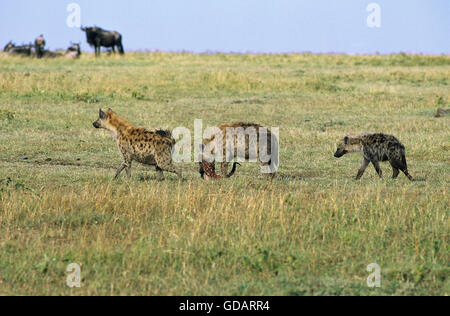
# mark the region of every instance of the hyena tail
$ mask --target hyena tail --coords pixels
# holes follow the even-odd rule
[[[407,165],[406,158],[404,153],[402,153],[402,165],[403,169],[407,170],[405,169],[407,169]]]
[[[405,155],[406,154],[402,153],[402,165],[400,169],[410,181],[414,181],[413,177],[410,175],[407,168],[407,164],[406,160]]]
[[[232,169],[229,174],[228,173],[226,177],[229,178],[234,175],[234,174],[236,170],[237,165],[241,165],[240,163],[236,162],[234,162],[233,165]]]

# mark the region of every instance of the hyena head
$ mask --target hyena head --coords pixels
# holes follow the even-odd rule
[[[212,163],[210,162],[203,161],[199,163],[200,165],[200,169],[199,171],[202,179],[209,180],[210,178],[214,179],[221,178],[215,172],[215,164],[213,161]]]
[[[215,163],[214,158],[212,161],[208,161],[211,159],[206,159],[204,152],[205,148],[205,144],[201,144],[199,147],[201,154],[201,160],[199,163],[199,171],[201,178],[208,180],[210,178],[216,178],[218,177],[215,172]],[[210,158],[212,157],[207,157]]]
[[[334,157],[339,158],[348,153],[353,152],[358,152],[362,150],[362,146],[358,138],[349,136],[346,136],[338,143],[336,153],[335,151]]]
[[[215,171],[215,159],[210,162],[206,160],[203,160],[203,154],[202,155],[202,160],[199,164],[199,171],[201,178],[207,180],[212,179],[229,178],[233,176],[237,168],[237,165],[240,165],[240,163],[234,161],[231,172],[226,175],[217,175]],[[204,148],[204,145],[200,145],[200,149],[203,153]]]
[[[93,124],[94,127],[96,128],[100,128],[109,129],[109,120],[113,111],[110,109],[109,108],[107,112],[102,111],[102,109],[99,109],[99,117]]]

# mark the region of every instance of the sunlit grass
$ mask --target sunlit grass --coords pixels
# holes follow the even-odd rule
[[[130,53],[124,57],[114,56],[97,59],[85,53],[78,61],[0,58],[0,294],[31,294],[270,295],[351,294],[361,295],[449,294],[449,246],[448,197],[450,156],[449,117],[434,118],[437,107],[449,108],[450,57],[443,56],[396,55],[386,56],[356,56],[299,54],[277,55],[247,55],[168,53]],[[111,179],[121,160],[111,136],[92,127],[98,109],[110,107],[138,126],[172,128],[183,126],[193,129],[194,119],[203,119],[204,127],[228,121],[249,121],[280,128],[280,171],[272,183],[259,175],[257,165],[243,164],[233,178],[209,183],[200,180],[196,163],[183,164],[184,181],[167,174],[167,181],[157,182],[154,169],[134,164],[130,181]],[[395,135],[405,144],[410,174],[425,181],[411,183],[402,175],[396,180],[390,179],[391,171],[388,164],[382,164],[384,179],[380,181],[371,167],[359,182],[353,180],[362,159],[357,155],[333,159],[336,142],[345,135],[366,130],[379,131]],[[70,289],[65,285],[66,267],[71,262],[82,264],[83,283],[81,289]],[[367,265],[377,262],[382,268],[382,288],[367,288]]]

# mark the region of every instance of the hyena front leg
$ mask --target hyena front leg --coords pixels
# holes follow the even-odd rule
[[[204,171],[203,166],[201,162],[199,164],[199,172],[200,174],[202,179],[206,178],[205,177],[205,169]]]
[[[118,146],[119,152],[121,153],[123,160],[123,161],[117,170],[115,175],[114,179],[117,179],[121,172],[125,169],[126,171],[127,177],[130,178],[131,176],[131,169],[132,159],[130,155],[120,146]]]
[[[164,180],[164,176],[163,171],[160,167],[156,166],[157,175],[157,179],[160,181]]]
[[[260,168],[261,170],[265,169],[269,169],[271,172],[264,173],[264,177],[268,179],[274,179],[276,175],[276,171],[271,169],[271,162],[263,162],[260,160],[259,159]]]
[[[120,174],[126,167],[125,161],[124,163],[123,161],[117,170],[115,174],[114,179],[117,179]]]
[[[357,175],[355,179],[358,180],[361,178],[370,162],[368,159],[364,158],[363,162],[359,170],[358,171]]]
[[[382,178],[382,171],[379,164],[379,161],[376,160],[372,160],[372,165],[373,163],[374,167],[380,178]]]
[[[170,152],[168,154],[166,153],[160,153],[154,157],[156,161],[158,167],[162,170],[167,172],[171,172],[177,174],[178,178],[182,180],[182,174],[181,169],[173,165]]]
[[[131,160],[129,161],[123,161],[122,163],[117,170],[115,175],[114,179],[117,179],[122,171],[125,169],[126,171],[126,173],[128,180],[131,176]]]
[[[225,177],[228,175],[228,169],[229,163],[227,162],[222,162],[221,165],[221,174],[224,178]]]

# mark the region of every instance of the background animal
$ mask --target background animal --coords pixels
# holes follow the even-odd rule
[[[11,41],[5,46],[3,51],[8,55],[16,55],[27,56],[31,56],[33,47],[31,44],[29,44],[17,46],[12,42]]]
[[[45,40],[42,34],[36,38],[35,41],[35,53],[37,58],[42,58],[44,53],[44,49],[46,44]]]
[[[64,51],[57,51],[43,50],[41,59],[42,58],[52,58],[63,57],[64,55]]]
[[[4,52],[8,52],[9,51],[14,47],[15,47],[15,46],[12,41],[11,41],[7,43],[3,49]]]
[[[74,43],[76,44],[72,44],[66,51],[65,56],[67,58],[74,58],[72,59],[79,58],[81,55],[81,48],[79,43]]]
[[[100,56],[101,47],[112,48],[113,52],[115,52],[115,48],[116,46],[120,54],[124,54],[124,49],[122,43],[122,35],[115,31],[110,31],[104,30],[99,27],[81,27],[81,30],[85,32],[86,34],[87,41],[89,45],[94,46],[96,56]]]

